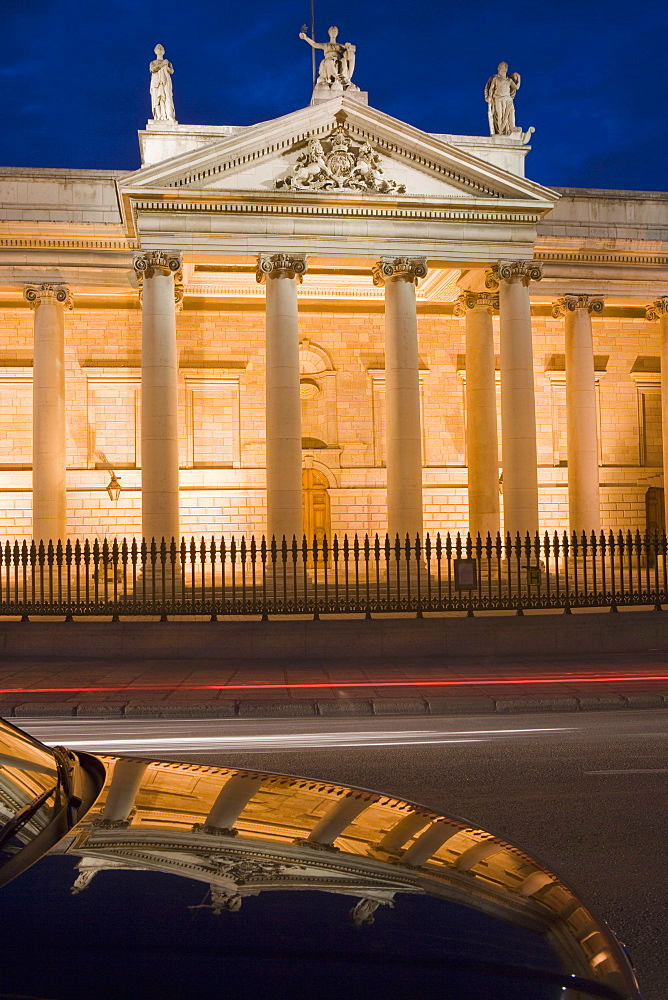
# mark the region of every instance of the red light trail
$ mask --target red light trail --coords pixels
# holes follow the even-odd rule
[[[94,693],[152,691],[243,691],[362,688],[425,687],[485,687],[515,685],[545,686],[567,684],[600,684],[668,681],[668,674],[599,674],[595,675],[558,675],[543,677],[507,677],[440,680],[427,679],[415,680],[382,680],[309,682],[255,683],[225,684],[191,684],[173,683],[133,684],[112,686],[30,687],[0,688],[0,694]]]

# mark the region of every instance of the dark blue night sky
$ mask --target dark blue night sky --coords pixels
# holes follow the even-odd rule
[[[515,101],[518,126],[536,126],[527,174],[546,185],[622,189],[666,190],[668,142],[665,40],[668,35],[668,6],[664,0],[609,0],[550,0],[477,0],[392,0],[363,4],[349,0],[316,0],[316,37],[322,42],[331,23],[340,26],[339,40],[357,44],[356,84],[369,91],[371,105],[427,131],[487,135],[483,86],[502,58],[522,75],[522,87]],[[191,124],[254,124],[307,106],[311,90],[310,48],[297,37],[301,25],[310,20],[308,0],[262,0],[236,4],[221,0],[107,0],[102,4],[70,0],[6,0],[0,7],[1,165],[133,169],[139,165],[136,131],[150,118],[148,64],[159,41],[175,68],[173,86],[178,121]]]

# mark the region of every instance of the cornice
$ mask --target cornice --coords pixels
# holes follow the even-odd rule
[[[346,197],[345,201],[324,200],[321,195],[301,196],[304,200],[291,199],[282,192],[276,193],[264,191],[246,192],[238,198],[231,192],[221,192],[218,199],[211,191],[174,197],[169,191],[152,192],[149,199],[144,193],[134,192],[126,194],[136,216],[139,212],[181,212],[249,215],[300,215],[304,216],[405,219],[431,221],[501,221],[536,225],[545,213],[541,206],[529,206],[506,202],[469,202],[444,204],[444,199],[427,199],[422,196],[404,196],[400,199],[385,199],[381,202],[362,197],[358,200]]]
[[[0,237],[0,249],[26,248],[31,249],[50,249],[79,250],[83,249],[106,250],[125,252],[136,249],[136,241],[127,238],[113,239],[96,239],[84,238],[77,236],[56,238],[33,236],[26,235],[21,237]]]
[[[668,254],[650,254],[623,252],[591,250],[542,250],[537,246],[534,255],[536,259],[546,262],[581,263],[586,264],[599,263],[603,264],[636,265],[664,267],[668,266]]]

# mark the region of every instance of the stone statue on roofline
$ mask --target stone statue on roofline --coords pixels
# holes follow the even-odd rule
[[[352,83],[352,76],[355,68],[356,52],[356,46],[350,43],[341,44],[337,41],[338,29],[335,25],[328,29],[329,38],[327,42],[319,43],[307,36],[305,24],[299,34],[300,39],[304,40],[314,49],[322,49],[324,56],[319,67],[319,74],[313,92],[312,103],[338,96],[345,92],[359,92],[359,87]]]
[[[488,80],[485,87],[484,96],[488,106],[488,116],[490,135],[511,136],[526,142],[535,130],[532,126],[525,132],[515,124],[514,98],[521,85],[521,78],[519,73],[508,73],[508,65],[505,61],[498,65],[497,73]]]
[[[149,68],[151,73],[150,91],[153,120],[167,122],[176,124],[175,111],[173,100],[171,75],[174,71],[171,62],[164,58],[165,48],[159,44],[155,46],[154,52],[157,58],[151,61]]]
[[[514,107],[514,97],[521,84],[521,76],[517,73],[508,74],[508,66],[507,62],[501,62],[495,75],[490,77],[486,85],[484,94],[488,107],[488,116],[491,135],[510,135],[516,131]]]

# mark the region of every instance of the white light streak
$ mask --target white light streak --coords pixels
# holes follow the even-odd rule
[[[491,729],[462,731],[414,730],[371,730],[338,732],[256,733],[244,735],[237,733],[193,733],[178,735],[173,731],[185,725],[176,721],[165,727],[164,721],[159,730],[152,726],[134,727],[132,735],[119,734],[110,735],[103,726],[99,736],[94,736],[94,729],[88,725],[83,733],[78,734],[74,726],[45,728],[46,732],[32,727],[33,734],[49,745],[64,742],[72,748],[96,753],[181,752],[252,752],[263,753],[287,751],[341,749],[359,747],[378,747],[420,745],[459,744],[573,731],[568,727],[516,729]],[[235,723],[226,723],[230,729]]]

